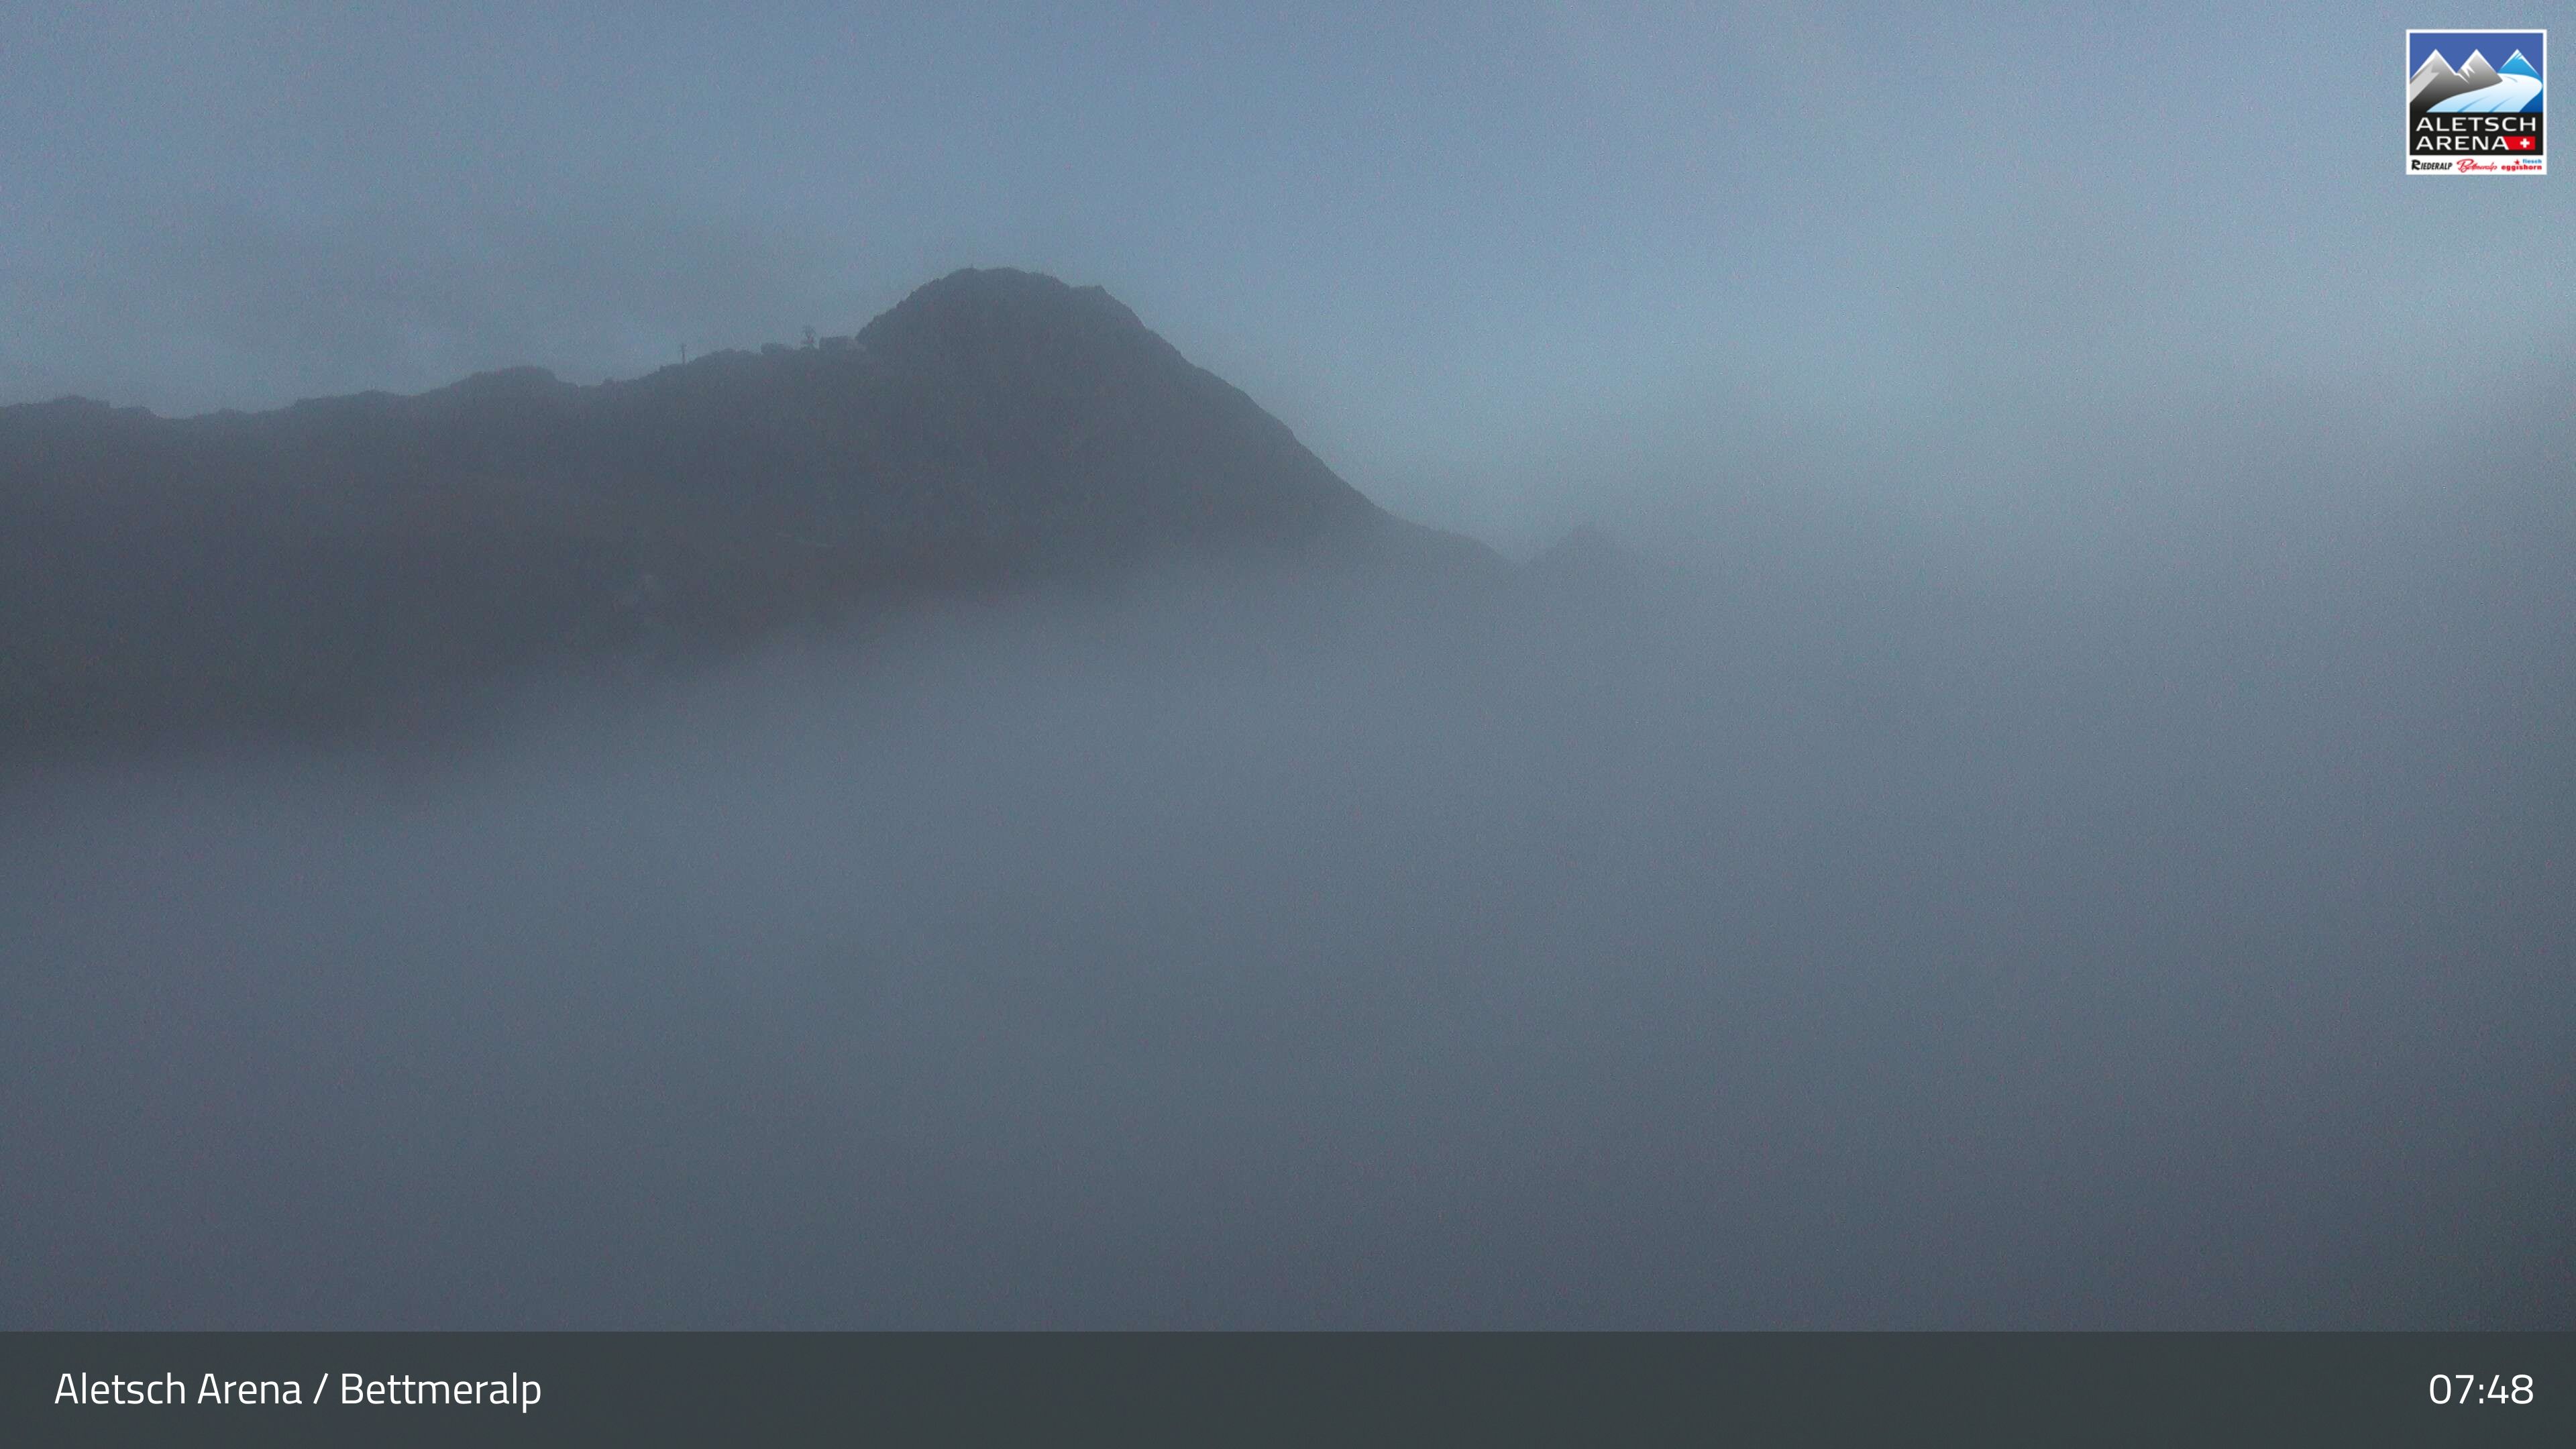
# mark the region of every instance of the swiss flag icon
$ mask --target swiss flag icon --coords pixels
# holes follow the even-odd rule
[[[2505,144],[2509,150],[2529,151],[2537,148],[2537,138],[2529,136],[2510,136],[2505,138]]]

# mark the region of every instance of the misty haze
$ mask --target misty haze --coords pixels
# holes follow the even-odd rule
[[[554,92],[438,23],[316,22],[307,60],[277,60],[253,12],[194,11],[175,37],[67,29],[55,65],[163,76],[101,130],[0,160],[0,421],[0,1328],[1435,1327],[2576,1328],[2576,317],[2559,286],[2571,202],[2543,185],[2227,179],[2179,181],[2098,119],[2157,108],[2126,82],[2025,101],[2095,159],[1953,176],[1946,74],[1989,41],[1927,9],[1887,21],[1651,18],[1579,7],[1314,41],[1238,21],[1005,35],[998,22],[745,38],[698,84],[739,104],[669,118],[607,79],[694,77],[702,35],[529,32],[512,49],[583,55]],[[1851,173],[1739,174],[1725,128],[1783,103],[1739,58],[1807,57],[1874,78]],[[2403,274],[2434,225],[2490,234],[2522,291]],[[2089,18],[2027,28],[2179,84],[2196,59]],[[50,93],[25,21],[0,24],[1,121]],[[250,157],[214,165],[178,115],[238,116]],[[372,70],[393,50],[474,78],[414,94]],[[279,81],[273,104],[213,86],[174,47]],[[2392,155],[2404,74],[2348,150]],[[2337,114],[2309,109],[2317,175],[2347,165]],[[792,196],[746,197],[728,158],[754,154]],[[454,158],[505,133],[539,138],[475,171]],[[868,140],[796,122],[786,92]]]

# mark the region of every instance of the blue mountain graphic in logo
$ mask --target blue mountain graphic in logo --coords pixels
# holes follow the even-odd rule
[[[2437,51],[2427,58],[2412,87],[2422,111],[2457,113],[2539,113],[2543,110],[2544,88],[2541,75],[2518,49],[2501,67],[2493,67],[2480,52],[2472,52],[2467,63],[2454,71]],[[2422,97],[2427,95],[2438,97],[2426,105]]]

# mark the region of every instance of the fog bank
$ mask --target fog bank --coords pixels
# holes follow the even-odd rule
[[[164,763],[13,778],[0,796],[0,1162],[0,1321],[12,1327],[1313,1326],[2569,1327],[2576,1086],[2576,736],[2564,573],[2502,568],[2487,551],[2417,529],[2377,533],[2373,566],[2118,593],[1951,586],[1897,570],[1747,579],[1665,557],[1631,598],[1481,601],[1335,582],[1167,580],[1106,597],[959,608],[869,640],[794,646],[633,705],[556,699],[467,749]]]

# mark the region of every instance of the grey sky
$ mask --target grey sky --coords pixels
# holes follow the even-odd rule
[[[1018,264],[1109,287],[1192,356],[1249,389],[1355,483],[1402,511],[1512,544],[1585,514],[1635,515],[1638,490],[1670,501],[1730,469],[1831,489],[1892,477],[1916,516],[2047,516],[2078,483],[2085,439],[2144,438],[2217,405],[2312,436],[2399,425],[2406,406],[2535,385],[2524,354],[2566,360],[2576,328],[2566,255],[2576,204],[2566,180],[2448,184],[2399,174],[2404,7],[1684,7],[1563,3],[1531,7],[827,7],[721,20],[704,7],[26,6],[1,15],[0,402],[77,392],[176,413],[376,387],[415,391],[485,367],[533,361],[580,380],[634,373],[698,348],[849,330],[923,280],[965,264]],[[2504,328],[2530,344],[2458,358],[2459,339]]]

